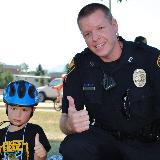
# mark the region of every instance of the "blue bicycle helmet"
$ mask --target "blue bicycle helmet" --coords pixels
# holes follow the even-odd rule
[[[16,80],[18,81],[10,82],[7,86],[3,91],[3,101],[7,104],[13,106],[18,106],[33,107],[37,105],[39,101],[38,94],[38,92],[34,85],[28,82],[29,81],[21,80]]]

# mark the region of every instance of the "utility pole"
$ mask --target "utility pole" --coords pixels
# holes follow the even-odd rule
[[[109,8],[111,12],[111,0],[109,0]]]
[[[109,8],[111,12],[111,0],[109,0]],[[100,0],[102,1],[104,0]]]

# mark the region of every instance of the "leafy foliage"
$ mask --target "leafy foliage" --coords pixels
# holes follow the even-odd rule
[[[36,69],[36,71],[35,75],[37,76],[41,76],[45,75],[45,69],[44,71],[41,64],[40,63]]]
[[[27,72],[29,68],[29,67],[26,63],[22,63],[21,65],[20,63],[20,71],[23,72]]]
[[[38,76],[44,76],[46,73],[47,72],[43,69],[41,64],[40,63],[36,69],[35,75]],[[44,85],[44,79],[39,79],[39,85],[42,86]]]
[[[13,81],[13,77],[12,73],[8,72],[1,72],[0,75],[0,88],[5,88],[9,82]]]

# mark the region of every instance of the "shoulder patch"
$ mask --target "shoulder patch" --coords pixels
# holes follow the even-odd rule
[[[75,68],[74,58],[73,58],[68,67],[67,75],[72,72]]]
[[[160,54],[157,59],[157,66],[160,67]]]

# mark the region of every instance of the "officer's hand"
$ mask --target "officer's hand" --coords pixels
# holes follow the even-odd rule
[[[34,156],[34,160],[41,160],[42,158],[42,160],[46,158],[47,153],[45,149],[41,143],[40,144],[39,138],[39,134],[37,133],[35,137],[35,147],[34,148],[35,152]]]
[[[69,100],[68,116],[68,120],[67,125],[68,123],[68,128],[71,132],[75,133],[73,132],[77,132],[79,133],[89,129],[89,125],[90,123],[89,118],[88,111],[84,110],[77,111],[75,107],[74,100],[71,96],[67,96],[68,102]]]

